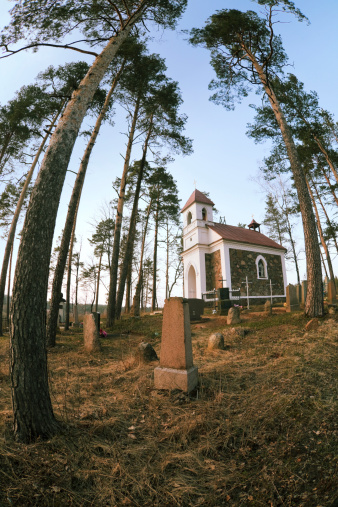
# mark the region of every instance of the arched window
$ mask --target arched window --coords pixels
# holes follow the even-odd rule
[[[259,255],[256,260],[257,274],[257,278],[260,279],[267,279],[268,277],[267,269],[267,265],[266,261],[263,256]]]
[[[207,212],[205,208],[203,208],[202,211],[202,220],[206,221],[207,219]]]
[[[189,211],[187,215],[187,225],[191,224],[192,218],[192,213]]]

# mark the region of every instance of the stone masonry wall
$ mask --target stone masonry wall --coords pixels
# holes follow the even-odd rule
[[[223,286],[221,281],[222,277],[222,273],[221,260],[220,250],[218,250],[213,253],[209,254],[205,254],[206,279],[206,290],[209,291],[220,288]]]
[[[259,253],[252,251],[239,250],[235,249],[230,249],[231,282],[233,290],[241,288],[241,296],[246,296],[246,287],[244,281],[248,275],[249,287],[249,296],[270,296],[270,278],[272,283],[272,291],[273,295],[284,295],[284,288],[282,264],[280,255],[266,254],[262,254],[267,263],[267,269],[268,279],[257,279],[257,272],[256,259]]]

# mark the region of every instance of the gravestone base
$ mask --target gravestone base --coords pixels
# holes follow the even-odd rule
[[[295,304],[293,305],[288,305],[286,308],[286,313],[292,313],[290,312],[300,311],[300,306],[299,304]]]
[[[154,369],[154,384],[156,389],[165,389],[170,390],[179,389],[183,391],[188,393],[192,391],[198,384],[198,368],[193,366],[187,370],[173,369],[175,368],[158,367]]]

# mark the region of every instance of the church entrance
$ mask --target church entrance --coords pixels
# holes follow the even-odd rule
[[[193,266],[190,266],[188,273],[188,297],[191,298],[196,298],[196,274],[195,270]]]

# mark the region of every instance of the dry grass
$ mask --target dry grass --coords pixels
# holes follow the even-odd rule
[[[242,315],[251,331],[244,339],[230,332],[223,317],[210,317],[192,326],[195,364],[199,367],[200,385],[189,397],[179,392],[157,392],[153,387],[153,364],[144,365],[135,358],[135,350],[144,337],[159,351],[161,326],[161,316],[124,320],[116,326],[112,335],[102,341],[102,352],[89,356],[83,351],[81,334],[62,334],[55,349],[49,352],[51,393],[56,417],[62,421],[62,432],[51,440],[27,446],[14,442],[11,432],[11,415],[8,373],[8,338],[0,341],[1,436],[0,451],[0,505],[43,506],[248,506],[331,506],[338,497],[337,368],[338,323],[333,319],[323,320],[317,331],[304,334],[305,321],[301,314],[280,314],[267,318],[257,312]],[[225,351],[207,352],[207,338],[214,331],[223,331],[227,347]]]

